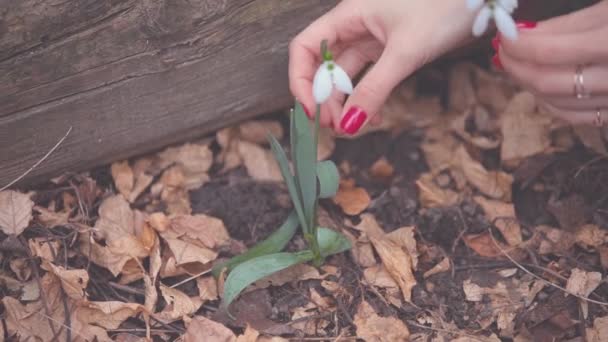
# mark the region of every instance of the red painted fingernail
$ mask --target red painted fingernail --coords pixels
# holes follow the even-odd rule
[[[353,106],[346,113],[343,117],[340,123],[341,129],[348,134],[352,135],[358,132],[367,118],[367,113],[360,108]]]
[[[500,40],[498,36],[496,36],[492,39],[491,43],[493,48],[496,52],[498,52],[500,44]]]
[[[516,24],[519,29],[532,29],[536,27],[537,26],[537,22],[531,21],[517,21]]]
[[[503,70],[503,66],[500,60],[500,58],[498,54],[496,54],[491,58],[492,62],[498,69]]]
[[[302,107],[305,113],[310,119],[314,119],[314,118],[306,106],[302,105]]]

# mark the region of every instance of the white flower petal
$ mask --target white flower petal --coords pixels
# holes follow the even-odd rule
[[[327,62],[323,62],[315,74],[313,81],[313,95],[316,103],[320,104],[326,101],[330,96],[333,88],[331,75],[328,69]]]
[[[476,10],[480,8],[484,2],[484,0],[466,0],[467,8],[472,11]]]
[[[332,79],[334,84],[338,90],[346,94],[352,94],[353,88],[352,82],[350,78],[344,70],[344,69],[334,63],[333,71],[331,71],[332,75]]]
[[[494,11],[494,18],[497,27],[501,34],[505,37],[511,40],[516,40],[518,36],[518,32],[516,24],[512,17],[503,9],[499,6],[497,6]]]
[[[479,12],[474,22],[472,30],[473,35],[477,37],[481,36],[487,29],[489,20],[491,19],[492,11],[486,4]]]
[[[512,13],[518,6],[518,1],[516,0],[498,0],[497,3],[502,7],[509,13]]]

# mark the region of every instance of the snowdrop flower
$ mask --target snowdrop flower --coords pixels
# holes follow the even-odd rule
[[[316,103],[320,104],[326,101],[330,96],[334,87],[343,93],[350,94],[353,92],[353,86],[351,80],[343,68],[342,68],[333,61],[333,58],[330,53],[326,52],[324,54],[324,61],[316,72],[313,81],[313,95]]]
[[[472,30],[474,36],[480,36],[486,31],[490,19],[493,18],[500,33],[507,38],[513,40],[517,39],[518,34],[516,24],[510,14],[518,7],[518,0],[467,0],[467,5],[468,9],[474,11],[479,10],[478,14],[474,22]]]

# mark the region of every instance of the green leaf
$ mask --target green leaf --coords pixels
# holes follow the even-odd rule
[[[323,257],[327,257],[327,256],[340,253],[352,248],[350,241],[342,234],[329,228],[319,227],[317,230],[317,237],[319,245],[320,250]]]
[[[285,152],[274,136],[270,135],[268,137],[272,151],[277,161],[284,180],[286,184],[301,225],[303,230],[306,232],[309,226],[306,218],[305,213],[295,180],[291,173]]]
[[[263,241],[257,244],[242,254],[236,256],[225,262],[217,264],[213,267],[212,274],[217,278],[223,269],[227,268],[229,273],[238,265],[246,261],[260,256],[279,252],[284,249],[287,244],[295,234],[298,226],[298,218],[295,212],[292,212],[278,230],[274,232]]]
[[[330,198],[336,195],[339,187],[339,172],[336,166],[331,160],[325,160],[327,161],[317,162],[317,174],[319,181],[320,186],[319,189],[319,197],[324,198]]]
[[[279,253],[266,255],[251,259],[239,265],[230,273],[225,282],[224,287],[224,296],[222,306],[226,309],[230,304],[246,287],[263,278],[274,273],[282,270],[294,265],[312,260],[313,256],[309,250],[296,253]]]
[[[316,154],[317,148],[314,142],[309,121],[300,103],[296,102],[295,110],[293,116],[296,137],[295,142],[295,156],[293,156],[295,163],[295,174],[301,195],[303,210],[308,223],[308,227],[313,226],[314,221],[314,210],[317,197],[316,160]]]

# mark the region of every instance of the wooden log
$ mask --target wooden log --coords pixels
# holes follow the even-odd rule
[[[290,39],[309,23],[334,5],[337,1],[315,0],[0,0],[0,187],[15,179],[37,161],[73,126],[71,134],[57,150],[19,184],[25,184],[55,176],[65,171],[80,171],[115,160],[135,155],[204,134],[239,120],[286,107],[292,103],[287,76],[287,49]]]

